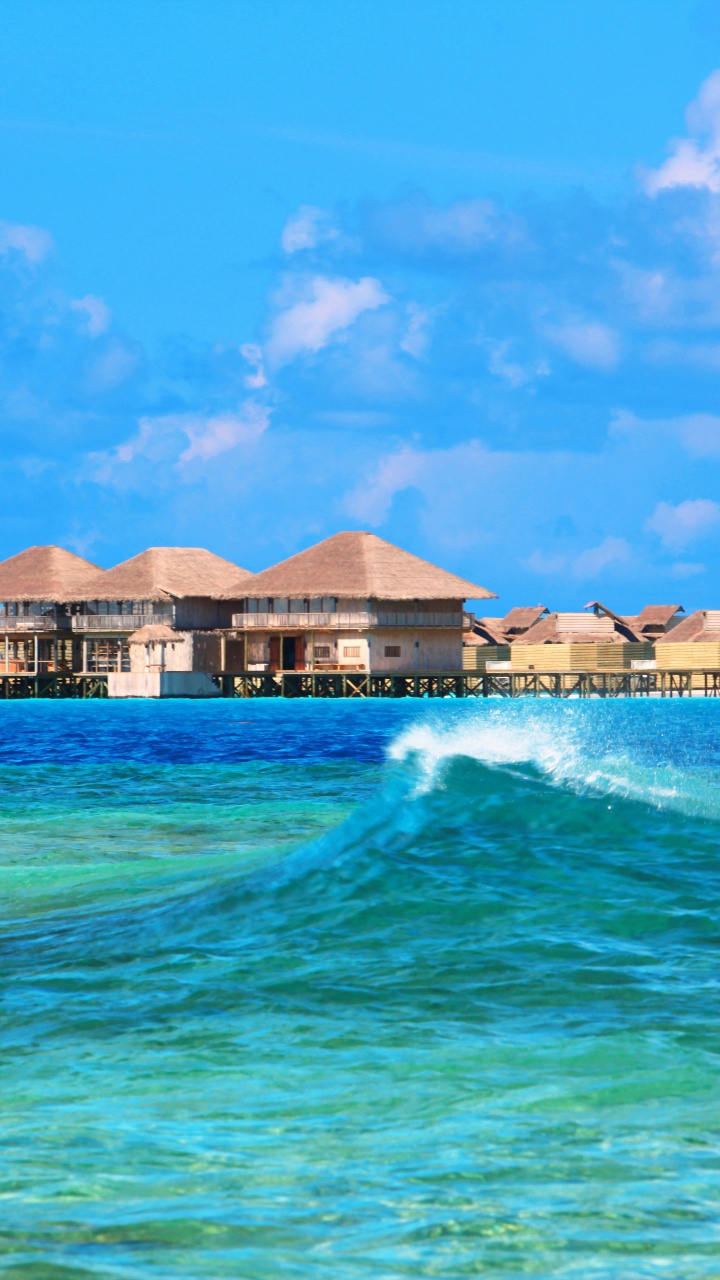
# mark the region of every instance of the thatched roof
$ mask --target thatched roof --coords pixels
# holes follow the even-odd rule
[[[525,631],[543,616],[548,614],[548,609],[542,605],[534,607],[513,607],[502,619],[498,620],[501,629],[508,636],[520,634]]]
[[[552,613],[546,617],[542,617],[524,633],[515,638],[509,637],[514,647],[535,644],[554,644],[623,643],[637,641],[637,636],[624,620],[616,620],[614,616],[607,613],[600,617],[586,614]]]
[[[177,642],[186,640],[186,633],[177,631],[164,624],[149,624],[140,628],[131,635],[128,640],[129,645],[139,644],[138,645],[161,641],[170,641]]]
[[[155,547],[92,577],[87,577],[73,599],[137,600],[157,600],[177,598],[200,597],[219,599],[236,597],[229,589],[237,583],[239,595],[244,595],[245,587],[252,581],[253,575],[235,564],[201,548]]]
[[[681,605],[646,605],[636,617],[625,619],[633,628],[641,634],[648,634],[655,635],[666,630],[669,624],[676,615],[685,611]],[[676,629],[675,625],[672,630]]]
[[[103,571],[87,560],[61,547],[51,546],[34,546],[0,562],[0,599],[14,601],[28,600],[60,603],[74,597],[77,588],[91,575],[101,575]]]
[[[358,599],[370,598],[386,600],[494,598],[494,593],[444,570],[399,548],[370,532],[339,532],[300,553],[254,576],[251,581],[233,585],[230,595],[238,594],[255,598],[275,597],[314,598],[325,596]]]
[[[507,643],[501,624],[501,620],[493,618],[476,619],[471,629],[463,632],[463,644],[473,646],[492,646],[503,645]]]
[[[655,645],[668,644],[712,642],[717,643],[720,639],[720,611],[708,610],[697,610],[683,619],[669,631],[657,637]]]

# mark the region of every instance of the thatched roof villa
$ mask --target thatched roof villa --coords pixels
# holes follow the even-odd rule
[[[0,562],[0,669],[9,672],[31,670],[74,670],[74,661],[70,611],[67,602],[90,574],[102,574],[102,570],[89,561],[60,546],[34,546]]]
[[[689,670],[720,669],[720,610],[697,610],[680,621],[670,630],[655,640],[655,655],[658,669],[669,670]]]
[[[626,620],[597,602],[591,602],[583,612],[553,612],[541,617],[526,631],[513,640],[511,646],[511,661],[513,670],[540,670],[550,672],[608,670],[632,667],[633,662],[652,659],[651,643],[642,641]]]
[[[463,636],[463,669],[481,671],[491,669],[501,669],[497,664],[508,664],[510,660],[510,645],[518,636],[523,634],[549,611],[543,604],[533,607],[514,607],[503,618],[485,617],[474,619],[470,630],[466,629]]]
[[[243,606],[233,617],[233,625],[247,636],[247,660],[249,669],[280,670],[460,670],[462,663],[463,600],[495,597],[490,590],[448,572],[368,532],[347,531],[335,535],[254,576],[250,584],[242,584]]]

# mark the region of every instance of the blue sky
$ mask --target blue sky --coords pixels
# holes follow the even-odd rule
[[[628,0],[311,0],[95,4],[88,0],[6,0],[0,11],[0,409],[2,502],[0,555],[43,541],[64,544],[107,565],[152,544],[204,545],[256,570],[340,528],[368,528],[499,592],[501,607],[536,602],[569,609],[596,597],[628,612],[648,600],[720,608],[720,11],[715,3]]]

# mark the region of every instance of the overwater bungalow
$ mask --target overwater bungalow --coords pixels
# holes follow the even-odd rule
[[[646,605],[637,616],[629,616],[624,619],[639,638],[653,642],[673,631],[683,620],[679,615],[685,612],[682,605],[673,604],[669,605]]]
[[[236,564],[201,548],[154,547],[108,570],[88,574],[72,595],[72,629],[81,642],[81,670],[89,672],[129,672],[131,668],[129,639],[140,628],[160,625],[179,631],[205,630],[229,627],[234,609],[239,607],[240,594],[233,599],[229,589],[232,584],[240,593],[254,576]]]
[[[0,670],[6,673],[68,671],[79,670],[80,647],[73,633],[70,600],[89,575],[100,575],[103,571],[89,561],[59,546],[34,546],[0,562]]]
[[[541,617],[523,633],[515,637],[510,645],[512,670],[523,671],[567,672],[630,669],[636,663],[647,663],[654,657],[652,642],[641,638],[627,620],[595,600],[589,603],[583,612],[554,612]]]
[[[658,670],[690,670],[697,673],[720,669],[720,610],[697,610],[681,620],[671,629],[655,640],[655,657]]]
[[[454,575],[368,532],[341,532],[256,575],[251,582],[232,587],[244,599],[233,617],[233,627],[246,638],[246,668],[256,671],[453,671],[462,669],[463,603],[466,599],[494,598],[492,591]]]
[[[471,626],[465,630],[463,637],[463,670],[502,670],[510,666],[510,643],[520,635],[525,633],[532,625],[549,612],[545,606],[540,605],[533,607],[514,607],[503,618],[487,617],[473,620]]]

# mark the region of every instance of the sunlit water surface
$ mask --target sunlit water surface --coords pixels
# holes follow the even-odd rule
[[[720,706],[710,702],[550,703],[24,703],[0,707],[0,884],[2,991],[0,1038],[0,1267],[8,1277],[248,1278],[573,1277],[717,1277],[720,1273]]]

